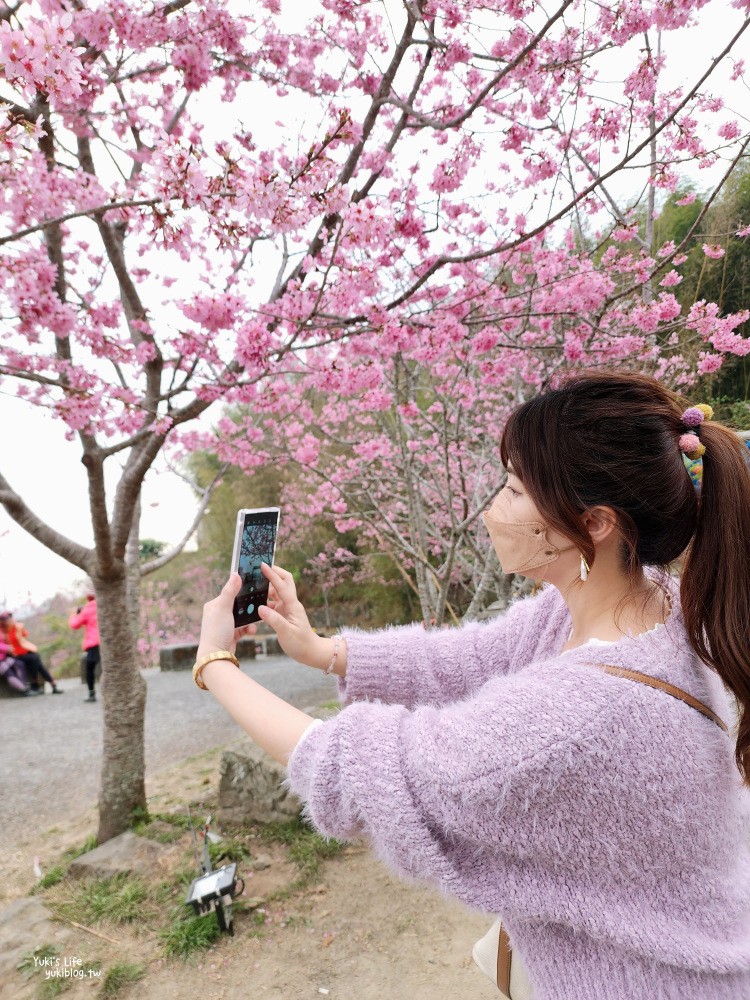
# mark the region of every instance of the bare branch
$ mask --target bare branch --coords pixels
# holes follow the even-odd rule
[[[161,15],[167,17],[176,12],[190,5],[193,0],[171,0],[171,2],[167,3],[164,7],[158,8],[153,12],[155,16]]]
[[[165,565],[181,553],[187,543],[197,529],[210,501],[212,495],[229,466],[229,463],[224,463],[217,472],[212,482],[204,489],[200,490],[195,483],[190,484],[201,494],[200,503],[191,524],[180,541],[158,557],[142,565],[140,569],[141,578],[149,574]]]
[[[8,22],[21,6],[24,0],[20,0],[15,6],[4,5],[5,9],[0,12],[0,22]]]
[[[19,494],[15,492],[5,477],[0,472],[0,502],[12,519],[29,534],[42,544],[61,557],[77,566],[90,576],[94,565],[95,555],[93,551],[73,541],[50,527],[31,510]]]

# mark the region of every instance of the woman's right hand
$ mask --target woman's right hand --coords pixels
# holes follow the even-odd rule
[[[259,606],[258,613],[262,620],[272,628],[277,636],[281,647],[286,654],[301,663],[311,666],[320,667],[326,664],[330,659],[326,644],[331,641],[319,637],[313,630],[303,606],[297,598],[296,589],[292,574],[278,566],[273,566],[263,563],[260,568],[270,584],[268,606]]]

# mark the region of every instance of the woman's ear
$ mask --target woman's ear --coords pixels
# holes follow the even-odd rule
[[[617,519],[613,509],[605,506],[596,506],[585,512],[583,516],[583,520],[586,528],[594,543],[601,543],[612,535],[618,528]]]

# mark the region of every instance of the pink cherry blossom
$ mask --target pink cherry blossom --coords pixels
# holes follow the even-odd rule
[[[537,0],[435,0],[394,6],[326,0],[287,17],[280,2],[173,4],[44,1],[9,6],[0,23],[0,244],[1,388],[57,417],[85,456],[97,548],[89,549],[36,527],[38,537],[88,571],[107,573],[108,592],[124,602],[123,554],[143,479],[162,448],[178,459],[203,448],[244,470],[293,465],[297,475],[283,502],[304,523],[327,517],[335,530],[358,532],[357,561],[371,551],[404,570],[425,618],[472,614],[508,585],[488,554],[479,516],[502,478],[496,443],[510,409],[545,385],[564,364],[645,366],[679,389],[747,350],[743,313],[725,316],[717,303],[700,301],[684,310],[674,293],[689,247],[674,241],[653,247],[643,224],[649,197],[685,189],[687,172],[737,160],[748,137],[747,123],[726,109],[744,106],[738,42],[709,74],[712,53],[727,49],[732,32],[717,0],[573,5],[555,21]],[[680,51],[680,28],[707,19],[719,33],[714,47],[686,65],[678,87],[665,72]],[[124,468],[112,499],[101,461]],[[134,675],[135,650],[123,646],[112,659]],[[703,247],[709,259],[724,256],[730,242]],[[697,359],[683,346],[692,339],[704,349]],[[725,68],[726,94],[713,85]],[[700,196],[712,198],[708,173]]]
[[[725,250],[723,247],[713,244],[708,244],[704,243],[702,247],[704,254],[711,259],[721,259],[725,254]]]

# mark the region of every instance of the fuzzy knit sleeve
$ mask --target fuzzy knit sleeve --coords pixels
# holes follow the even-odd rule
[[[443,708],[425,706],[412,710],[394,705],[359,703],[348,707],[310,733],[289,759],[288,780],[291,790],[304,801],[307,817],[322,834],[343,840],[366,836],[378,856],[400,874],[426,879],[457,895],[456,882],[471,868],[480,882],[489,876],[481,864],[495,868],[490,881],[497,881],[498,866],[532,859],[553,865],[567,838],[561,833],[577,815],[582,789],[599,792],[605,805],[607,776],[595,735],[608,727],[600,718],[612,711],[615,701],[598,680],[582,695],[579,680],[552,664],[541,671],[536,667],[488,683],[475,697]]]
[[[369,632],[348,629],[342,633],[347,643],[347,674],[339,683],[340,698],[346,704],[367,699],[412,707],[421,704],[447,704],[465,698],[493,677],[506,674],[532,660],[551,635],[559,635],[559,623],[555,620],[566,615],[564,603],[555,588],[550,587],[513,603],[505,613],[487,622],[471,622],[458,627],[426,631],[420,624]]]

